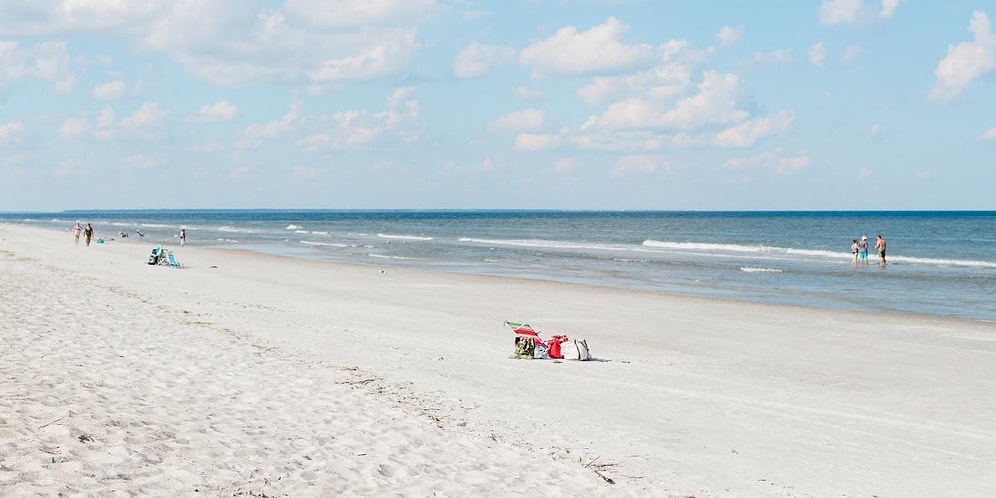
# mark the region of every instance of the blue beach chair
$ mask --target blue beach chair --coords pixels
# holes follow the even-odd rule
[[[182,265],[177,262],[172,252],[166,252],[168,264],[170,267],[177,268],[182,268]]]

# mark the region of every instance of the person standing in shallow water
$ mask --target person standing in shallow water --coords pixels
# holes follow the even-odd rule
[[[179,235],[179,242],[181,246],[185,246],[186,237],[186,233],[185,228],[181,228]]]
[[[84,238],[86,246],[89,246],[93,237],[94,232],[91,223],[88,223],[83,231]]]
[[[858,261],[858,256],[859,250],[858,239],[852,239],[851,252],[852,250],[852,265],[857,265]]]
[[[858,257],[863,266],[868,266],[868,239],[866,235],[863,235],[858,243],[858,251],[859,249]]]
[[[80,239],[81,234],[82,232],[82,228],[80,222],[81,221],[76,221],[75,225],[73,229],[74,239],[74,243],[78,246]]]
[[[884,238],[879,234],[877,237],[876,246],[875,246],[880,260],[879,263],[880,266],[884,266],[887,264],[886,259],[886,242]]]

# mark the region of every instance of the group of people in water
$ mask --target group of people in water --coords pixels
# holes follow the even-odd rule
[[[862,235],[861,239],[856,239],[852,240],[851,250],[853,258],[851,263],[855,265],[861,264],[865,266],[869,264],[868,256],[869,244],[867,235]],[[875,249],[879,257],[879,265],[884,266],[887,264],[886,259],[886,241],[879,233],[876,240]]]
[[[86,246],[89,246],[93,240],[94,236],[94,230],[91,223],[87,223],[85,227],[82,226],[80,221],[76,221],[73,231],[75,244],[78,246],[82,234]],[[186,241],[186,232],[185,228],[181,228],[179,235],[179,242],[181,246],[184,246]],[[120,231],[118,235],[122,238],[128,238],[128,233],[124,231]],[[138,230],[135,231],[140,237],[144,237],[144,233]],[[104,243],[101,239],[100,243]]]

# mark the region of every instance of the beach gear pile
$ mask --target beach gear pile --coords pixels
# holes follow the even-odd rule
[[[525,359],[564,359],[562,344],[571,341],[567,335],[552,335],[547,341],[541,338],[538,331],[528,324],[508,321],[503,324],[515,333],[515,342],[514,357]],[[575,340],[574,342],[578,355],[576,359],[583,361],[592,360],[586,340]]]
[[[178,263],[174,256],[173,252],[160,245],[153,248],[150,255],[147,264],[152,265],[165,266],[175,268],[180,268],[183,266]]]

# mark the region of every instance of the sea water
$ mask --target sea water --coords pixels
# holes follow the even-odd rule
[[[914,313],[996,321],[996,212],[632,212],[500,211],[152,210],[148,211],[70,211],[55,213],[0,213],[0,220],[69,231],[76,220],[93,223],[98,237],[111,241],[124,232],[146,243],[177,246],[179,228],[185,227],[189,245],[242,249],[297,258],[364,264],[382,268],[399,267],[589,284],[656,292],[835,309]],[[870,238],[869,265],[852,265],[851,241],[865,235]],[[886,237],[888,265],[880,266],[874,248],[876,234]]]

